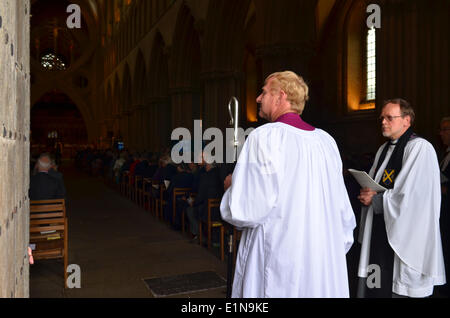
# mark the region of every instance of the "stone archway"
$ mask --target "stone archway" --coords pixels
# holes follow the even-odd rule
[[[43,95],[32,107],[30,119],[31,125],[31,139],[30,139],[32,155],[37,155],[43,152],[52,152],[56,143],[60,142],[63,146],[63,158],[72,158],[77,150],[88,143],[88,131],[83,117],[77,106],[68,95],[61,91],[53,90]]]
[[[97,124],[94,120],[92,110],[86,103],[86,102],[78,92],[71,87],[62,83],[55,81],[50,81],[44,85],[33,85],[32,88],[31,105],[35,105],[42,96],[49,92],[54,91],[62,92],[70,98],[77,107],[77,108],[81,113],[83,117],[88,133],[88,139],[90,143],[96,140],[97,132],[96,126]]]

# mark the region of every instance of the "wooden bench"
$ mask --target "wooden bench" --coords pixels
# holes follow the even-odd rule
[[[166,188],[164,182],[160,182],[158,186],[159,195],[156,199],[155,201],[156,211],[156,217],[160,219],[160,220],[164,220],[163,209],[166,204],[166,202],[163,197],[164,197],[164,193],[166,190]]]
[[[220,249],[221,255],[220,257],[223,262],[224,258],[224,226],[222,222],[218,221],[211,221],[211,209],[220,207],[221,199],[208,199],[207,210],[207,229],[208,249],[211,249],[211,245],[212,229],[215,228],[220,228]],[[199,240],[200,246],[202,243],[202,225],[203,221],[199,220]]]
[[[64,262],[64,285],[67,289],[68,245],[68,229],[65,205],[65,199],[54,200],[30,201],[30,244],[36,245],[33,251],[33,256],[35,260],[44,259],[57,259],[62,258]]]
[[[121,191],[122,195],[126,196],[127,198],[129,195],[129,187],[130,189],[129,182],[129,171],[124,171],[122,175],[120,186]]]
[[[144,208],[149,211],[152,212],[153,203],[152,186],[152,180],[149,178],[143,178],[142,187],[142,203]]]
[[[139,182],[143,183],[143,180],[142,176],[134,176],[134,194],[133,201],[134,201],[140,206],[142,206],[142,198],[143,194],[142,187],[139,187]]]
[[[186,224],[185,219],[186,209],[183,209],[182,212],[182,233],[184,234],[186,230],[185,229],[185,222]],[[195,200],[195,199],[197,195],[197,193],[191,192],[189,195],[191,198]]]
[[[173,190],[172,207],[173,211],[172,212],[172,224],[175,224],[176,214],[176,201],[177,197],[182,196],[184,196],[183,195],[187,197],[192,190],[192,188],[174,188]]]

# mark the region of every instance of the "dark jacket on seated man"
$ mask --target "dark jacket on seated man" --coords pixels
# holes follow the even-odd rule
[[[37,173],[30,178],[30,182],[29,195],[30,200],[41,200],[64,199],[66,194],[62,174],[58,172],[52,168],[51,160],[48,154],[44,154],[40,156],[36,166]]]
[[[178,173],[173,176],[168,188],[164,193],[164,199],[166,203],[164,210],[164,215],[166,220],[171,220],[172,216],[173,202],[173,193],[175,188],[192,188],[193,177],[192,173],[189,173],[187,167],[183,164],[177,167]],[[179,197],[179,203],[177,203],[177,215],[175,221],[176,225],[180,225],[179,222],[179,216],[181,215],[181,211],[184,206],[180,200],[182,199]]]
[[[29,196],[30,200],[42,200],[63,199],[65,196],[65,190],[64,185],[62,180],[55,176],[53,176],[47,172],[39,172],[30,178],[30,183]]]
[[[173,177],[177,174],[177,168],[174,164],[170,163],[169,163],[163,168],[162,173],[162,177],[163,181],[166,180],[171,181]]]
[[[206,221],[207,217],[207,209],[208,199],[220,199],[223,194],[223,184],[221,184],[220,177],[219,169],[215,167],[208,170],[210,171],[204,170],[199,179],[198,192],[193,205],[197,218]],[[213,208],[211,211],[211,221],[217,221],[221,220],[220,211],[218,208]]]

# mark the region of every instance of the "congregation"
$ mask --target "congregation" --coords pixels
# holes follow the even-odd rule
[[[226,178],[234,169],[234,165],[209,163],[204,153],[199,163],[186,163],[176,164],[172,162],[170,155],[170,146],[158,153],[146,152],[139,152],[128,149],[116,149],[112,148],[104,150],[97,149],[93,146],[88,146],[83,149],[79,150],[74,157],[75,166],[80,173],[86,173],[92,177],[100,178],[123,194],[134,200],[146,210],[155,210],[160,213],[159,218],[174,230],[188,232],[191,243],[203,243],[206,247],[208,240],[205,227],[202,232],[199,226],[206,225],[210,222],[227,223],[222,220],[218,204],[208,210],[208,200],[220,200],[224,194],[224,182]],[[30,188],[30,200],[65,198],[66,194],[62,173],[58,171],[54,154],[44,153],[37,158],[32,158]],[[348,170],[352,168],[368,172],[375,155],[371,153],[357,154],[347,154],[341,152],[344,180],[353,210],[358,211],[361,207],[358,197],[360,187]],[[355,243],[347,255],[347,262],[349,278],[358,270],[359,245]],[[215,250],[219,247],[223,248],[219,231],[212,231],[212,235],[209,239],[211,245]],[[355,296],[356,282],[350,282],[351,295]],[[157,206],[152,204],[151,198],[159,200]],[[359,217],[360,213],[355,213],[357,225],[360,221]],[[355,242],[358,235],[358,227],[354,232]],[[182,188],[183,192],[175,192]]]

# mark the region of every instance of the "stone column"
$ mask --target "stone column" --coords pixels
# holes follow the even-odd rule
[[[175,88],[177,89],[172,89],[170,93],[171,97],[171,101],[172,113],[171,123],[172,129],[179,127],[183,127],[192,130],[193,128],[193,92],[191,88]]]
[[[152,97],[149,102],[149,113],[150,117],[149,122],[150,127],[148,129],[150,130],[151,150],[157,152],[161,151],[163,147],[168,146],[170,142],[171,130],[171,123],[170,125],[171,112],[170,103],[167,97]]]
[[[203,117],[203,129],[207,129],[209,127],[216,127],[223,130],[229,126],[230,116],[229,118],[228,105],[229,101],[234,95],[239,101],[241,106],[245,104],[241,97],[242,96],[241,92],[244,79],[243,72],[231,71],[229,72],[206,72],[201,75],[204,83],[204,100],[202,113]],[[243,107],[240,107],[240,117],[243,121]],[[242,120],[240,124],[242,126]]]
[[[0,132],[0,265],[0,298],[22,298],[29,297],[29,262],[27,252],[29,241],[29,200],[28,196],[30,165],[29,149],[30,145],[30,59],[29,55],[30,29],[29,21],[30,5],[29,1],[2,0],[0,4]]]
[[[144,120],[144,105],[134,105],[133,109],[132,132],[132,137],[133,143],[137,151],[138,151],[142,152],[145,148],[145,132],[143,128]]]
[[[120,115],[120,128],[122,135],[123,140],[125,144],[125,147],[130,149],[131,150],[135,150],[133,149],[132,149],[129,130],[129,118],[132,112],[128,111],[122,111]]]

